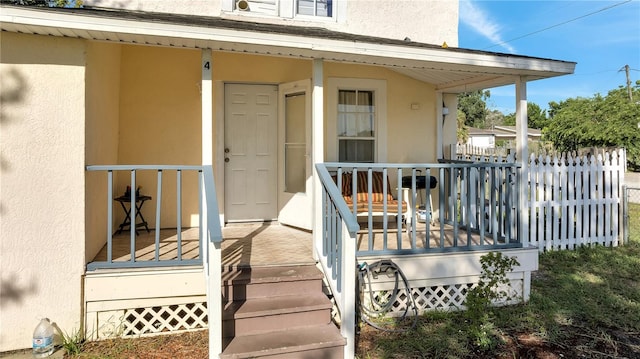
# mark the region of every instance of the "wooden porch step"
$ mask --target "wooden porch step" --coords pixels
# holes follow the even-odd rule
[[[322,292],[314,292],[304,295],[294,295],[252,299],[228,303],[224,306],[223,319],[223,336],[227,337],[256,334],[284,328],[288,329],[318,325],[324,325],[330,323],[332,304]]]
[[[249,268],[251,267],[240,268],[230,271],[224,272],[222,280],[223,297],[228,301],[234,301],[266,297],[309,293],[321,290],[323,275],[314,265],[304,265],[300,266],[280,266]]]
[[[335,325],[331,324],[315,326],[290,330],[283,330],[254,335],[238,336],[232,340],[220,356],[221,359],[262,358],[296,359],[311,358],[343,358],[343,348],[346,342]]]
[[[307,358],[342,358],[345,342],[338,329],[332,322],[331,313],[333,305],[322,289],[323,273],[314,265],[295,266],[240,268],[223,273],[223,295],[226,301],[223,312],[223,335],[226,346],[220,358],[282,358],[286,359]]]

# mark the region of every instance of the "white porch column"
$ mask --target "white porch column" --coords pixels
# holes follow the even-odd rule
[[[436,155],[436,159],[440,159],[444,158],[443,155],[443,138],[444,132],[443,128],[444,124],[444,115],[443,110],[444,104],[443,106],[444,101],[442,92],[436,92],[436,110],[437,108],[436,121],[437,124],[436,129],[437,142]]]
[[[209,334],[209,358],[218,358],[222,350],[222,326],[221,281],[221,243],[212,241],[209,235],[209,225],[216,225],[209,222],[207,198],[216,198],[215,193],[207,195],[207,191],[214,191],[213,182],[213,108],[212,97],[213,93],[212,72],[212,50],[203,48],[201,55],[201,65],[202,77],[201,81],[202,125],[202,161],[204,180],[201,196],[202,209],[201,220],[202,245],[206,250],[206,256],[203,260],[206,281]]]
[[[312,199],[313,205],[313,224],[312,222],[313,233],[314,257],[317,261],[317,251],[321,250],[322,243],[321,239],[322,227],[322,203],[321,199],[322,193],[321,186],[315,164],[324,162],[324,98],[323,59],[314,59],[312,65],[312,113],[311,118],[312,126],[312,151],[313,195]]]
[[[520,236],[523,246],[528,246],[529,238],[529,215],[527,203],[527,195],[529,187],[528,144],[528,121],[527,106],[526,79],[521,76],[515,82],[516,91],[516,157],[522,166],[520,172],[519,204],[520,222]]]

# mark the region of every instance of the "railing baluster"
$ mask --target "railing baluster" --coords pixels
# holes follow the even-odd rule
[[[201,169],[198,173],[198,195],[199,209],[199,213],[202,214],[203,210],[203,203],[202,198],[204,179],[204,174]],[[199,235],[200,241],[198,258],[201,260],[204,258],[203,255],[204,246],[203,235],[203,216],[199,214]]]
[[[412,208],[411,210],[412,216],[411,225],[412,229],[410,239],[412,249],[415,245],[417,233],[417,208],[416,203],[417,205],[416,181],[416,169],[414,166],[411,173],[411,187],[410,192],[411,204]]]
[[[402,212],[402,203],[404,199],[402,189],[402,170],[398,168],[397,173],[397,197],[398,201],[397,212],[401,214],[396,217],[397,225],[397,231],[396,235],[397,245],[396,249],[401,249],[402,245],[402,222],[407,222],[407,218],[404,218],[404,212]],[[407,228],[407,233],[409,233],[409,228]],[[407,209],[409,209],[408,204],[407,205]]]
[[[473,168],[469,167],[465,167],[466,176],[467,180],[466,187],[466,209],[465,211],[466,215],[466,219],[465,223],[466,225],[467,243],[467,247],[471,249],[472,239],[471,232],[474,228],[474,223],[472,222],[475,215],[475,211],[473,211],[472,205],[472,201],[475,201],[474,195],[473,191],[475,183],[473,172]]]
[[[480,194],[479,199],[479,204],[478,211],[479,209],[478,223],[480,238],[479,246],[485,245],[485,235],[486,227],[485,229],[486,211],[486,205],[487,207],[486,196],[486,167],[481,167],[479,177]]]
[[[158,169],[157,174],[157,182],[156,205],[156,212],[155,235],[155,256],[154,254],[155,261],[159,261],[160,243],[160,229],[161,215],[162,183],[163,171]]]
[[[177,176],[176,180],[177,186],[176,190],[177,194],[177,259],[182,261],[182,171],[177,169],[176,176]]]
[[[458,218],[458,210],[460,209],[458,203],[461,203],[463,199],[461,197],[459,200],[458,185],[455,180],[457,179],[460,171],[461,174],[461,170],[457,168],[452,168],[451,189],[451,204],[453,228],[453,237],[452,239],[454,248],[458,246],[458,229],[459,225]],[[441,239],[441,248],[444,248],[444,241],[445,240]]]
[[[112,264],[113,258],[112,250],[113,244],[113,182],[113,171],[107,171],[107,203],[108,201],[107,215],[107,262]]]
[[[430,177],[431,179],[431,168],[426,166],[425,171],[425,204],[424,202],[425,210],[425,225],[426,231],[425,236],[426,244],[426,248],[429,248],[430,244],[431,234],[431,226],[433,211],[432,205],[431,190],[431,185],[430,187],[431,182]]]
[[[131,198],[130,213],[130,246],[131,256],[130,260],[132,263],[136,261],[135,259],[136,247],[136,214],[137,210],[136,205],[136,171],[135,169],[131,171],[131,186],[130,194]]]
[[[440,236],[440,242],[443,242],[445,235],[445,215],[447,215],[445,208],[445,201],[446,197],[445,193],[446,183],[446,168],[439,168],[439,181],[440,185],[438,190],[439,194],[439,206],[438,210],[439,212],[440,232],[439,230]]]
[[[339,275],[343,273],[343,266],[344,264],[342,259],[343,257],[344,249],[342,245],[339,244],[342,242],[342,221],[335,207],[331,205],[332,211],[332,217],[336,218],[335,224],[336,234],[335,236],[336,240],[335,244],[336,250],[336,264],[334,268],[335,276],[337,280],[337,285],[338,291],[343,292],[343,275]]]
[[[387,168],[383,168],[383,172],[382,176],[383,180],[383,250],[387,250],[387,243],[388,219],[388,211],[387,194],[389,189],[387,188],[388,178]]]
[[[368,212],[367,221],[368,225],[369,245],[369,250],[373,250],[373,227],[372,204],[372,169],[368,167],[367,172],[367,194],[368,192],[367,200]]]

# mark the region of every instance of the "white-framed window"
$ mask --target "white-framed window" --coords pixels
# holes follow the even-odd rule
[[[261,15],[274,16],[284,18],[297,18],[309,20],[335,20],[338,11],[337,4],[347,0],[222,0],[222,10],[228,12],[232,12],[239,15]]]
[[[320,17],[330,18],[333,17],[334,10],[333,7],[334,0],[295,0],[295,14],[298,15]]]
[[[329,78],[327,82],[327,157],[328,161],[353,162],[386,162],[386,81],[382,80],[343,78]]]

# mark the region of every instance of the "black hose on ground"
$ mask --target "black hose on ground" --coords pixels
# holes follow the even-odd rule
[[[401,332],[416,328],[418,317],[418,309],[411,292],[410,284],[402,270],[392,260],[384,259],[371,264],[363,263],[359,265],[358,277],[359,301],[359,308],[360,318],[369,325],[380,330],[394,332]],[[413,321],[410,327],[396,327],[388,328],[383,326],[381,319],[391,312],[398,298],[404,292],[407,299],[407,303],[401,316],[393,323],[403,322],[409,314],[410,310],[413,310]],[[388,298],[376,297],[372,289],[372,284],[375,279],[382,275],[394,278],[394,287]],[[367,305],[365,305],[364,297],[367,294],[369,299]]]

